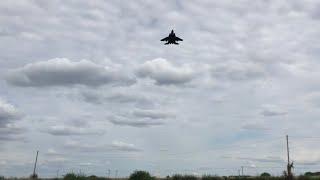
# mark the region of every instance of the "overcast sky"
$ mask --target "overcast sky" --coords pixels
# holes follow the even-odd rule
[[[148,170],[154,175],[166,175],[174,173],[236,175],[241,166],[245,166],[245,173],[253,175],[266,171],[279,176],[286,167],[285,135],[289,133],[291,154],[296,166],[295,173],[316,170],[320,167],[319,140],[320,116],[320,37],[320,2],[311,0],[261,0],[257,1],[235,0],[214,1],[210,0],[175,0],[154,1],[138,0],[134,1],[62,0],[43,1],[37,0],[17,1],[1,0],[0,5],[0,174],[8,176],[29,176],[32,172],[36,150],[40,151],[39,155],[38,174],[42,177],[51,177],[73,171],[106,176],[109,168],[112,175],[126,176],[136,169]],[[177,45],[164,45],[160,40],[168,35],[171,29],[184,41]]]

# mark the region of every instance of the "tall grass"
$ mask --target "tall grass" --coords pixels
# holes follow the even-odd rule
[[[63,178],[63,180],[111,180],[111,179],[103,177],[98,177],[94,175],[88,176],[84,175],[86,174],[81,173],[77,174],[73,173],[70,173],[66,174]]]
[[[198,178],[196,176],[192,175],[182,175],[176,174],[178,175],[175,175],[170,179],[175,180],[197,180]]]
[[[218,176],[204,175],[204,177],[203,175],[201,179],[204,180],[222,180],[223,178]]]

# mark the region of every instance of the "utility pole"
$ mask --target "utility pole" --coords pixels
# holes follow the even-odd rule
[[[287,161],[288,159],[287,166],[287,178],[288,180],[292,180],[293,179],[292,170],[293,166],[293,162],[290,162],[289,146],[289,144],[288,135],[286,135],[287,151]]]
[[[117,178],[118,174],[118,170],[116,170],[115,173],[115,180]]]
[[[242,177],[244,175],[243,172],[243,170],[244,166],[241,166]]]
[[[107,177],[109,180],[110,176],[110,169],[108,169]]]
[[[34,168],[32,176],[33,179],[37,179],[36,168],[38,156],[39,151],[37,151],[36,158],[34,166]]]
[[[57,180],[59,177],[59,168],[57,171]]]

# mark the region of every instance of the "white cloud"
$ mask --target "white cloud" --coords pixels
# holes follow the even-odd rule
[[[175,116],[171,113],[166,111],[156,110],[145,110],[137,109],[133,111],[133,115],[136,117],[141,118],[160,119],[166,119],[172,117],[173,117]]]
[[[143,127],[147,127],[163,125],[167,122],[167,120],[171,118],[175,118],[175,115],[171,112],[164,110],[146,109],[148,110],[142,109],[136,109],[132,111],[132,112],[122,116],[113,116],[109,117],[109,120],[112,124],[120,126],[127,126],[138,127],[142,128]]]
[[[310,107],[311,104],[311,107],[316,107],[316,108],[320,107],[320,92],[311,92],[313,93],[309,93],[304,96],[303,99]]]
[[[7,124],[6,126],[0,127],[0,141],[23,141],[26,139],[22,136],[27,130],[25,128],[19,127],[13,124]]]
[[[49,148],[46,153],[46,155],[51,156],[60,156],[63,154],[58,152],[54,149],[52,148]]]
[[[262,123],[256,122],[258,123],[247,123],[242,126],[242,129],[247,130],[262,131],[270,130],[268,126]]]
[[[112,148],[117,151],[141,151],[140,149],[136,148],[134,144],[127,143],[120,141],[113,141],[111,145]]]
[[[112,143],[108,144],[101,144],[85,143],[78,141],[69,141],[65,143],[65,147],[79,151],[90,152],[108,151],[115,152],[138,152],[143,151],[139,148],[138,148],[133,144],[127,143],[120,141],[112,141]]]
[[[108,84],[117,85],[132,85],[136,81],[124,72],[122,72],[117,69],[113,69],[96,64],[87,60],[83,60],[76,62],[63,58],[57,58],[55,59],[51,59],[47,61],[32,63],[28,64],[21,68],[11,70],[6,79],[8,83],[18,86],[33,86],[37,87],[54,86],[65,86],[78,85],[95,86],[99,86]]]
[[[65,167],[49,166],[38,169],[42,177],[53,177],[57,168],[71,169],[82,163],[110,160],[110,168],[121,169],[118,176],[127,176],[137,164],[142,168],[149,168],[146,160],[158,165],[160,169],[171,169],[170,173],[179,173],[191,163],[195,168],[213,164],[207,157],[213,155],[212,161],[229,170],[216,169],[218,174],[231,175],[230,167],[240,167],[245,162],[254,162],[257,167],[266,163],[284,163],[267,155],[282,157],[283,139],[273,139],[276,135],[289,133],[316,135],[320,126],[317,122],[319,102],[319,43],[320,29],[318,1],[212,1],[208,0],[190,1],[174,1],[166,0],[161,3],[141,0],[124,2],[115,0],[103,1],[91,1],[80,0],[67,2],[53,1],[0,1],[0,79],[0,96],[14,103],[14,109],[23,112],[27,119],[22,119],[7,107],[0,105],[0,132],[1,144],[1,154],[8,163],[3,173],[9,176],[25,176],[25,164],[18,166],[11,165],[22,161],[32,165],[33,159],[26,150],[34,147],[49,148],[48,141],[55,142],[54,148],[71,154],[69,163],[63,163]],[[117,152],[111,142],[115,139],[125,140],[131,146],[129,142],[139,143],[138,149],[142,149],[143,160],[130,161],[105,152]],[[184,41],[177,46],[166,46],[159,40],[168,34],[172,28]],[[236,161],[216,158],[229,152],[237,157],[251,157]],[[77,118],[82,114],[90,114],[89,122],[73,122],[69,117]],[[65,148],[61,138],[81,141]],[[308,162],[308,150],[301,154],[299,162]],[[172,161],[164,154],[178,152],[175,158],[180,161]],[[105,171],[105,166],[97,166],[92,173]],[[211,148],[223,149],[211,154],[204,153]],[[271,173],[282,173],[283,168],[279,170],[271,169]],[[83,156],[84,152],[93,152],[94,156]],[[316,153],[310,152],[312,159],[318,160]],[[264,104],[280,105],[271,108],[262,106]],[[169,151],[158,153],[163,147]],[[54,115],[57,119],[45,119]],[[125,142],[116,145],[125,147]],[[107,134],[96,134],[102,130]],[[191,153],[183,155],[186,149]],[[164,177],[168,172],[160,172]],[[22,137],[29,141],[21,142]],[[260,145],[255,141],[264,141]]]
[[[18,126],[16,124],[17,120],[18,121],[22,118],[22,114],[12,105],[0,99],[0,141],[6,141],[21,140],[25,140],[20,135],[26,131],[26,129]]]
[[[259,79],[265,75],[264,69],[258,64],[249,61],[247,62],[232,60],[234,61],[227,61],[220,63],[212,65],[211,74],[213,78],[221,80],[238,81],[243,81],[254,80]]]
[[[144,63],[138,68],[136,73],[139,77],[143,77],[152,79],[159,85],[179,85],[188,83],[194,79],[196,74],[191,66],[186,64],[181,66],[175,66],[170,62],[166,59],[158,58]]]
[[[0,127],[2,127],[9,124],[18,119],[21,118],[21,115],[18,111],[14,106],[8,103],[7,103],[0,99]]]
[[[131,119],[124,117],[114,116],[116,117],[110,117],[109,121],[113,124],[115,125],[122,126],[142,127],[144,127],[157,126],[162,125],[166,123],[161,120],[147,119]]]
[[[268,117],[275,116],[280,116],[287,115],[288,113],[288,112],[284,110],[279,107],[271,105],[265,105],[263,108],[263,110],[261,112],[262,115],[267,117],[270,116]]]
[[[143,94],[136,91],[128,91],[128,89],[117,89],[115,90],[110,92],[98,91],[95,90],[91,91],[87,90],[80,93],[82,99],[86,102],[94,104],[118,103],[126,104],[130,103],[139,104],[151,104],[152,102],[151,98],[148,98],[148,96]]]
[[[101,129],[91,129],[87,127],[77,127],[61,125],[50,126],[47,130],[43,131],[52,135],[59,136],[64,136],[81,135],[101,135],[105,133],[105,131]]]

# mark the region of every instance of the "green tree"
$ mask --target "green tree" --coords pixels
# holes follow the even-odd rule
[[[201,180],[222,180],[222,178],[217,176],[205,175],[203,176],[202,176]]]
[[[265,172],[260,175],[262,177],[271,177],[271,175],[269,173]]]
[[[63,179],[66,180],[76,180],[77,179],[77,175],[73,173],[69,173],[65,175]]]
[[[65,175],[63,179],[66,180],[86,180],[87,179],[85,175],[83,174],[81,174],[69,173]]]
[[[192,175],[181,175],[177,174],[173,176],[172,179],[175,180],[197,180],[197,177]]]
[[[150,175],[149,172],[143,171],[136,171],[134,172],[130,175],[129,180],[154,180],[155,178]]]

